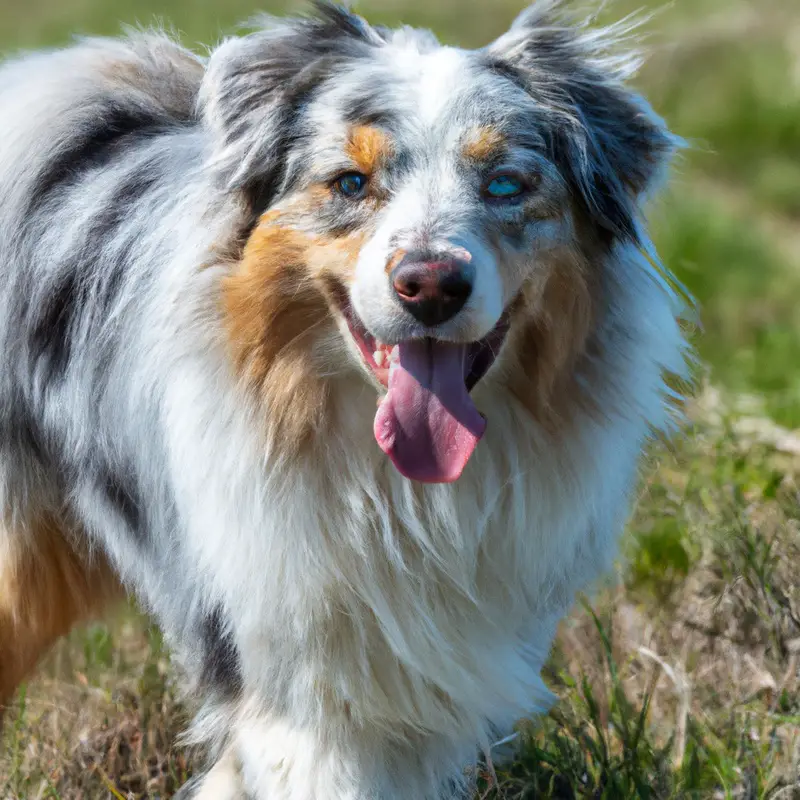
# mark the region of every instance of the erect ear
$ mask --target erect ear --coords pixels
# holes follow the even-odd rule
[[[284,172],[284,157],[289,146],[299,135],[298,114],[314,89],[345,63],[366,55],[370,47],[381,42],[379,36],[364,20],[340,6],[321,0],[315,0],[315,16],[283,20],[266,18],[264,30],[225,41],[211,53],[200,94],[200,109],[212,139],[212,164],[225,188],[242,191],[254,205],[266,207],[282,183]]]
[[[516,20],[509,32],[488,47],[485,52],[492,66],[503,70],[541,104],[541,112],[555,159],[598,224],[615,236],[636,240],[636,217],[641,199],[658,181],[680,141],[670,133],[645,100],[625,84],[640,65],[637,54],[620,54],[618,45],[631,34],[631,25],[596,30],[557,14],[558,0],[539,0]]]

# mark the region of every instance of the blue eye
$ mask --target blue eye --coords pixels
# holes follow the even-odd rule
[[[336,190],[345,197],[351,198],[358,197],[364,190],[367,184],[367,177],[359,173],[348,173],[339,177],[334,183]]]
[[[485,189],[486,194],[491,198],[496,199],[511,199],[519,196],[525,191],[525,186],[522,180],[511,175],[501,175],[492,179],[488,184]]]

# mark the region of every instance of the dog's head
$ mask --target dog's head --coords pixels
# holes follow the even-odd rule
[[[429,32],[375,28],[345,9],[322,3],[314,18],[276,22],[263,31],[225,43],[212,55],[203,89],[204,115],[215,141],[214,167],[228,190],[241,193],[254,222],[237,265],[225,285],[225,308],[237,365],[271,406],[272,419],[287,423],[287,436],[299,439],[324,417],[327,376],[354,368],[382,395],[373,427],[378,443],[404,475],[422,481],[453,481],[459,476],[487,424],[469,394],[502,352],[508,389],[535,414],[553,406],[556,387],[566,385],[597,321],[603,288],[598,264],[620,241],[637,242],[637,206],[673,152],[672,138],[644,101],[625,86],[632,62],[607,51],[609,35],[560,21],[547,0],[524,12],[506,35],[482,50],[470,51],[441,46]]]

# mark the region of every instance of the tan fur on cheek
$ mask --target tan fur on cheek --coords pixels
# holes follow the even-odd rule
[[[314,274],[325,278],[333,276],[343,284],[350,285],[354,276],[356,264],[367,237],[367,233],[362,231],[354,231],[346,236],[329,239],[315,236],[308,252],[309,266]]]
[[[268,409],[271,435],[280,436],[287,445],[298,448],[305,444],[316,426],[322,421],[327,399],[326,385],[319,378],[313,361],[312,348],[314,337],[332,320],[326,301],[309,272],[307,255],[309,247],[309,239],[296,231],[280,226],[278,214],[266,215],[251,237],[236,271],[223,282],[223,298],[228,337],[235,366],[247,386]]]
[[[356,166],[359,171],[366,175],[371,175],[384,164],[391,156],[393,152],[393,146],[387,134],[377,128],[370,126],[356,126],[350,131],[345,149],[346,154]]]
[[[545,428],[554,432],[567,423],[577,410],[592,411],[592,403],[577,379],[577,366],[587,347],[597,317],[587,266],[580,257],[567,255],[554,263],[545,278],[526,287],[515,309],[513,327],[518,329],[511,343],[516,351],[518,363],[511,374],[510,387],[515,396]]]
[[[0,532],[0,704],[7,702],[18,685],[35,666],[50,646],[79,622],[100,614],[105,606],[123,595],[122,589],[109,565],[102,557],[94,556],[90,561],[80,556],[70,544],[66,533],[53,518],[41,519],[32,529],[21,534]]]
[[[228,338],[234,365],[246,386],[267,409],[269,424],[268,439],[280,442],[285,451],[296,453],[312,444],[315,433],[324,425],[329,395],[327,383],[321,373],[330,371],[330,363],[321,364],[314,346],[326,337],[338,337],[332,307],[337,299],[326,287],[333,285],[340,289],[349,285],[365,236],[361,231],[337,238],[307,235],[285,225],[284,212],[274,211],[265,215],[251,236],[234,273],[223,281],[223,299]],[[297,215],[296,204],[290,215]]]

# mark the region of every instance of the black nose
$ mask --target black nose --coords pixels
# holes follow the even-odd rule
[[[433,261],[404,260],[391,272],[390,277],[395,294],[404,307],[420,322],[429,327],[437,326],[453,318],[465,305],[472,291],[472,282],[469,264],[465,261],[450,257]]]

